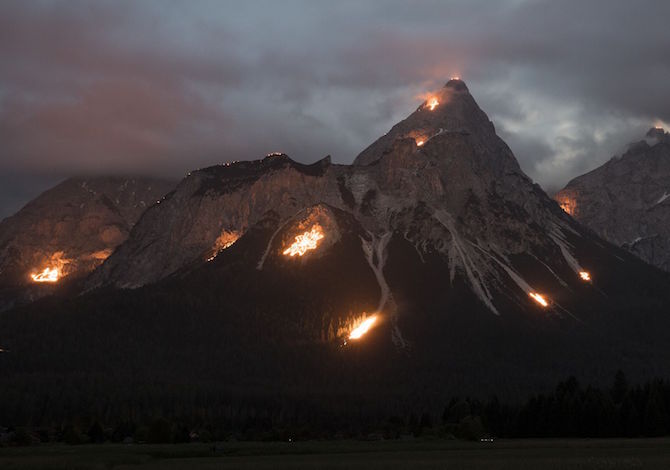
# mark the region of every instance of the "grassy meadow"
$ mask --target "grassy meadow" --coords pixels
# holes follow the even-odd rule
[[[93,469],[304,469],[312,468],[325,469],[513,469],[517,470],[530,469],[553,470],[566,469],[670,469],[670,438],[658,439],[560,440],[500,440],[490,443],[432,440],[273,442],[229,442],[213,444],[133,445],[110,444],[70,446],[66,445],[44,445],[29,447],[0,448],[0,468],[5,470],[16,469],[64,470]]]

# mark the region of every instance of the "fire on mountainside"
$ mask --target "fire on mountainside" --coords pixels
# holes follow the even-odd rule
[[[295,237],[295,241],[287,248],[283,252],[284,255],[292,257],[296,256],[303,256],[308,251],[316,249],[319,241],[325,237],[323,229],[320,224],[315,224],[307,231],[302,234]]]
[[[32,281],[38,283],[55,283],[64,276],[63,267],[71,261],[63,258],[64,253],[59,251],[53,254],[45,267],[40,271],[34,272],[30,274]]]
[[[543,307],[547,307],[549,304],[547,300],[540,294],[535,292],[530,292],[529,295],[532,298],[539,304]]]

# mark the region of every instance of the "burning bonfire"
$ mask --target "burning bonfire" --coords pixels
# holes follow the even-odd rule
[[[42,283],[43,282],[51,282],[49,283],[57,282],[61,276],[60,269],[56,268],[46,267],[42,272],[36,273],[31,274],[31,277],[34,282]]]
[[[283,252],[284,255],[292,257],[297,256],[295,255],[302,256],[308,251],[316,249],[319,241],[325,237],[323,229],[320,224],[315,224],[307,231],[302,234],[295,237],[295,241],[287,248]]]
[[[346,346],[350,340],[356,341],[362,339],[371,329],[377,325],[380,319],[379,314],[368,315],[364,313],[351,321],[348,321],[346,325],[337,332],[339,338],[345,337],[342,346]]]
[[[374,326],[377,321],[377,315],[373,315],[366,318],[357,326],[349,333],[348,339],[353,340],[359,339],[363,336]]]
[[[547,300],[541,295],[538,293],[534,292],[530,292],[529,295],[532,298],[539,304],[543,307],[547,307],[549,304]]]
[[[557,200],[562,210],[571,216],[575,216],[577,212],[577,200],[575,196],[571,192],[565,195],[566,189],[563,193],[557,196]]]
[[[215,259],[220,253],[234,244],[240,237],[240,233],[236,231],[231,231],[223,230],[219,236],[215,241],[213,248],[210,255],[210,256],[205,260],[209,262]]]
[[[65,275],[63,271],[64,266],[70,262],[70,260],[64,259],[64,253],[60,251],[53,254],[45,267],[40,271],[31,273],[30,276],[34,283],[55,283]]]

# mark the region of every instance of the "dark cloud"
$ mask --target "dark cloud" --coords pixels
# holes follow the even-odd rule
[[[257,1],[253,2],[197,1],[15,1],[0,2],[0,169],[0,217],[7,215],[51,182],[72,173],[137,173],[177,176],[193,168],[228,160],[256,158],[268,152],[282,150],[305,162],[330,154],[339,162],[348,163],[363,148],[416,107],[418,94],[440,85],[452,75],[461,75],[518,157],[523,170],[549,190],[560,187],[571,178],[604,162],[658,121],[670,122],[670,62],[666,59],[670,44],[667,26],[670,8],[668,1],[554,1],[548,0],[379,2]]]

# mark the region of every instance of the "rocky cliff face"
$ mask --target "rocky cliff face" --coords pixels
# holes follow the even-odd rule
[[[566,212],[610,242],[627,249],[649,263],[670,272],[670,134],[659,128],[652,128],[644,140],[631,144],[627,152],[620,157],[614,157],[602,166],[569,182],[565,188],[556,194],[555,198]]]
[[[99,177],[95,178],[71,178],[47,191],[29,203],[16,214],[0,222],[0,286],[15,287],[38,284],[31,276],[38,276],[45,286],[54,278],[80,277],[90,272],[107,258],[117,246],[126,240],[132,228],[146,208],[152,205],[174,186],[172,182],[146,178]]]

